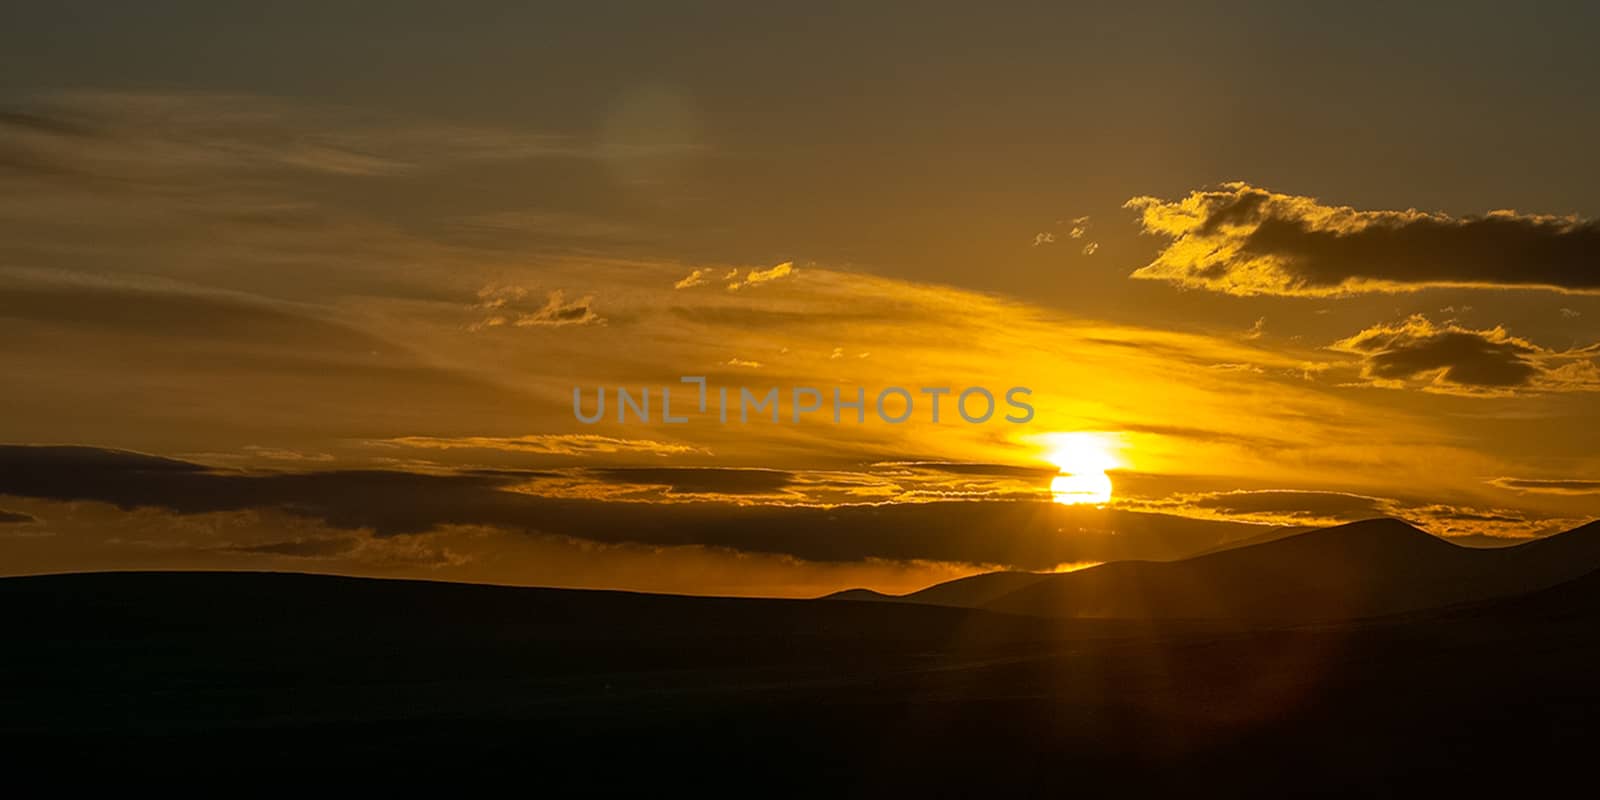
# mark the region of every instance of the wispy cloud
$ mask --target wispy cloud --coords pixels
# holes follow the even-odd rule
[[[10,153],[36,169],[102,176],[270,167],[349,176],[382,176],[449,163],[558,158],[611,158],[617,154],[565,134],[378,116],[333,106],[314,106],[254,95],[201,92],[73,91],[42,95],[17,108],[0,113],[0,128],[7,130]]]
[[[1532,479],[1508,477],[1499,477],[1490,481],[1491,484],[1500,488],[1521,492],[1556,495],[1587,495],[1600,494],[1600,480],[1584,479]]]
[[[519,286],[491,286],[480,290],[475,308],[489,313],[470,325],[470,329],[475,331],[503,326],[526,327],[534,326],[555,327],[574,325],[604,324],[606,320],[594,312],[592,295],[568,302],[562,289],[552,290],[546,294],[542,305],[536,305],[526,302],[530,295],[528,290]]]
[[[583,456],[601,454],[636,453],[663,456],[706,452],[701,448],[684,444],[645,439],[634,439],[585,434],[535,434],[515,437],[489,437],[485,436],[451,437],[408,436],[381,440],[380,444],[429,449],[481,449],[550,455]]]
[[[698,268],[693,270],[686,276],[675,283],[674,288],[679,290],[701,285],[707,282],[710,275],[711,270],[704,268]]]
[[[743,280],[736,280],[736,273],[733,274],[734,280],[726,286],[730,290],[738,290],[744,288],[768,283],[788,277],[796,271],[792,262],[784,262],[767,269],[752,269],[747,272]]]

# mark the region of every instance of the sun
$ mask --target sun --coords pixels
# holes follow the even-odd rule
[[[1044,437],[1048,450],[1045,458],[1058,467],[1061,473],[1052,480],[1051,491],[1054,502],[1069,505],[1089,504],[1102,505],[1110,502],[1113,490],[1112,482],[1106,471],[1123,466],[1116,454],[1116,441],[1107,434],[1087,432],[1052,433]]]

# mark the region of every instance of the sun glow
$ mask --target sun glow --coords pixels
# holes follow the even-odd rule
[[[1050,488],[1054,502],[1068,505],[1089,504],[1102,505],[1111,501],[1114,486],[1106,471],[1123,466],[1115,452],[1115,443],[1110,436],[1098,433],[1076,432],[1051,434],[1045,437],[1048,448],[1046,458],[1058,467],[1061,473],[1052,480]]]

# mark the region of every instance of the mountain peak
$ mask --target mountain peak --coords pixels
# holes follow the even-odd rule
[[[840,600],[873,602],[894,601],[900,598],[866,588],[853,588],[832,593],[818,598],[824,600]]]
[[[1405,534],[1410,533],[1431,536],[1427,532],[1407,521],[1393,517],[1376,517],[1321,529],[1326,531],[1367,532]]]

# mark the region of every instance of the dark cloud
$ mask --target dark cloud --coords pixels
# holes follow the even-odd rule
[[[566,477],[564,473],[552,471],[514,468],[467,468],[459,471],[461,474],[483,476],[494,478],[504,478],[520,480],[528,480],[540,478],[561,478]]]
[[[1480,334],[1469,332],[1446,332],[1401,344],[1393,343],[1387,348],[1373,353],[1368,360],[1369,373],[1378,377],[1391,379],[1412,378],[1423,372],[1442,369],[1441,378],[1452,383],[1492,387],[1525,385],[1538,373],[1538,369],[1529,359],[1536,351],[1513,342],[1496,342]]]
[[[376,444],[440,450],[459,449],[493,450],[517,453],[576,456],[627,453],[647,453],[659,455],[681,454],[699,452],[698,448],[682,444],[649,439],[623,438],[590,434],[531,434],[515,437],[490,437],[484,436],[444,437],[409,436],[382,440]]]
[[[183,514],[252,509],[273,510],[314,519],[336,528],[370,531],[379,536],[427,532],[451,525],[482,525],[600,542],[668,546],[696,545],[826,562],[856,562],[869,559],[945,561],[1043,569],[1070,562],[1173,558],[1256,532],[1251,526],[1138,512],[1021,501],[949,502],[819,507],[793,507],[712,502],[645,503],[545,497],[512,490],[523,478],[500,474],[419,474],[391,471],[336,471],[293,473],[253,473],[225,471],[154,456],[84,447],[47,447],[0,445],[0,494],[57,501],[98,501],[124,508],[157,508]],[[676,470],[655,477],[683,482],[686,477]],[[718,471],[716,480],[726,487],[731,471]],[[758,478],[776,484],[785,473]]]
[[[668,467],[664,468],[599,468],[586,470],[584,474],[607,483],[626,485],[665,486],[669,493],[708,494],[770,494],[778,492],[794,484],[794,475],[785,471],[762,469]]]
[[[1412,495],[1374,496],[1345,491],[1264,488],[1200,491],[1181,485],[1189,480],[1165,481],[1167,493],[1123,493],[1125,507],[1150,511],[1279,526],[1316,527],[1379,517],[1399,518],[1434,534],[1455,539],[1462,537],[1525,538],[1568,529],[1585,520],[1500,508],[1485,508],[1434,503]],[[1133,474],[1116,474],[1119,491]]]
[[[1425,373],[1439,372],[1440,379],[1456,384],[1491,387],[1524,386],[1540,372],[1533,359],[1541,352],[1538,347],[1493,331],[1476,331],[1438,327],[1419,319],[1397,326],[1376,326],[1340,342],[1337,348],[1364,355],[1368,377],[1389,380],[1411,379]]]
[[[1452,522],[1526,523],[1530,521],[1526,516],[1513,513],[1503,513],[1457,509],[1452,507],[1444,506],[1435,506],[1428,509],[1431,519]]]
[[[0,509],[0,524],[24,524],[37,522],[38,519],[29,514]]]
[[[225,548],[229,552],[264,555],[278,555],[305,558],[327,558],[347,554],[359,547],[359,540],[352,537],[292,540],[247,546],[238,546]]]
[[[1172,240],[1153,262],[1132,275],[1234,294],[1333,295],[1377,291],[1402,291],[1431,286],[1541,287],[1567,291],[1600,291],[1600,221],[1499,211],[1480,216],[1461,217],[1416,211],[1365,211],[1323,204],[1314,198],[1280,194],[1238,182],[1207,191],[1197,191],[1178,201],[1140,196],[1127,204],[1141,213],[1145,231]]]
[[[880,468],[897,468],[957,475],[1002,478],[1031,479],[1045,481],[1057,474],[1058,470],[1052,467],[1033,467],[996,464],[930,461],[904,461],[902,462],[881,462],[872,466]]]
[[[1386,515],[1390,510],[1387,501],[1377,498],[1337,492],[1278,490],[1228,492],[1192,498],[1188,501],[1189,505],[1231,515],[1279,514],[1312,518],[1362,519]]]
[[[150,455],[77,446],[24,446],[0,445],[0,494],[63,501],[99,501],[125,509],[156,506],[183,514],[270,508],[321,519],[336,527],[369,528],[380,534],[420,532],[451,521],[451,512],[467,504],[497,500],[497,487],[511,483],[512,479],[479,475],[430,475],[377,470],[312,473],[252,473],[212,470],[200,465]]]
[[[1436,325],[1419,314],[1397,324],[1375,326],[1334,344],[1333,349],[1362,356],[1363,378],[1378,385],[1403,386],[1419,380],[1427,390],[1463,393],[1486,393],[1523,388],[1559,391],[1592,390],[1597,388],[1592,348],[1561,352],[1553,351],[1508,334],[1503,328],[1472,330],[1453,325]]]

